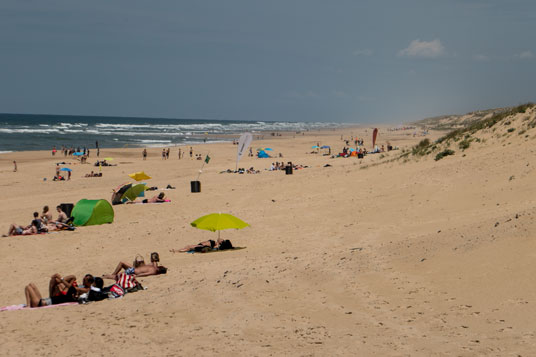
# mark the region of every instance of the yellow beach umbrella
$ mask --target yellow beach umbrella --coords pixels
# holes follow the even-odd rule
[[[137,181],[147,180],[152,178],[145,173],[146,172],[140,171],[142,172],[138,172],[130,174],[128,176]]]
[[[218,239],[219,237],[219,231],[226,229],[241,229],[250,225],[235,216],[229,214],[221,213],[214,213],[212,214],[206,215],[199,218],[192,222],[191,221],[191,225],[196,228],[201,229],[208,230],[213,232],[218,231]]]

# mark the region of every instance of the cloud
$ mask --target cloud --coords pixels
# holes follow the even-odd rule
[[[319,95],[313,91],[309,90],[308,91],[302,92],[296,91],[292,91],[285,94],[285,97],[293,99],[310,99],[319,98]]]
[[[355,50],[353,51],[353,55],[358,56],[370,56],[374,53],[373,50],[369,49],[361,49],[359,50]]]
[[[331,95],[337,98],[343,98],[343,99],[351,97],[350,96],[350,95],[344,91],[340,90],[332,90],[331,93]]]
[[[535,57],[535,55],[529,50],[527,50],[515,55],[515,58],[522,59],[522,60],[531,59]]]
[[[475,54],[477,55],[473,55],[473,60],[482,62],[484,61],[488,61],[491,59],[487,56],[482,54]]]
[[[372,102],[376,100],[374,97],[360,95],[360,96],[357,97],[358,101],[363,102]]]
[[[421,41],[418,39],[412,41],[408,47],[399,51],[397,56],[404,57],[411,57],[432,58],[436,58],[441,56],[445,54],[445,49],[440,40],[438,39],[429,42],[425,41]]]

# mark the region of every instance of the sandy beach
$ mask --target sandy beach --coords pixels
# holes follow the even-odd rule
[[[112,271],[119,261],[131,262],[137,254],[160,253],[161,263],[170,269],[167,274],[139,279],[148,290],[127,294],[124,298],[74,306],[0,312],[0,351],[2,355],[117,355],[190,356],[195,355],[292,356],[415,356],[534,355],[536,290],[532,274],[535,268],[536,162],[534,141],[536,129],[525,127],[536,115],[533,107],[529,112],[509,118],[511,125],[497,124],[498,130],[484,129],[472,135],[479,138],[463,151],[453,142],[454,155],[435,161],[434,155],[398,157],[425,138],[409,130],[388,131],[389,126],[380,127],[379,145],[388,142],[401,149],[360,158],[333,158],[311,153],[313,144],[329,145],[336,154],[351,136],[362,137],[370,151],[372,127],[368,126],[273,136],[253,141],[252,148],[269,147],[284,158],[262,159],[244,156],[238,167],[259,169],[259,174],[220,173],[235,168],[236,146],[231,143],[196,145],[193,153],[211,156],[200,177],[201,193],[190,193],[190,181],[197,177],[203,161],[177,157],[178,147],[172,147],[169,160],[161,160],[161,148],[149,148],[149,159],[142,161],[142,149],[101,149],[100,158],[113,157],[114,167],[102,167],[102,178],[82,177],[97,167],[72,161],[72,180],[52,182],[56,162],[65,161],[61,156],[53,157],[49,151],[19,152],[0,155],[0,184],[2,195],[0,226],[4,235],[11,223],[29,224],[33,212],[65,202],[75,203],[82,198],[110,200],[113,188],[130,180],[127,174],[142,170],[152,176],[147,186],[176,186],[165,192],[171,203],[114,206],[115,220],[112,224],[76,228],[74,232],[0,238],[1,306],[25,303],[23,287],[32,281],[45,293],[52,273],[99,276]],[[206,254],[170,253],[170,249],[217,237],[217,233],[196,229],[189,224],[202,215],[217,212],[233,214],[251,225],[243,230],[222,230],[221,236],[246,249]],[[266,171],[272,162],[285,160],[308,167],[287,175],[282,171]],[[447,133],[431,130],[427,136],[432,142]],[[12,161],[17,160],[18,172],[13,172]]]

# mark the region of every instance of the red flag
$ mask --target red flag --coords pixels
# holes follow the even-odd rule
[[[375,148],[376,138],[377,138],[378,130],[376,127],[373,131],[372,144],[373,142],[373,149]]]

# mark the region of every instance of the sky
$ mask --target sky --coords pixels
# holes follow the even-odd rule
[[[272,121],[300,121],[362,123],[400,123],[443,114],[461,114],[475,110],[517,105],[536,99],[536,0],[331,0],[193,0],[127,0],[104,1],[50,0],[1,0],[0,5],[0,113],[60,114]]]

